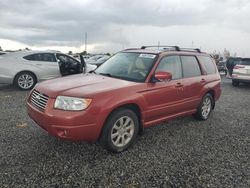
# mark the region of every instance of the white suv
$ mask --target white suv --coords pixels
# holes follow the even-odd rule
[[[242,59],[241,59],[240,63],[234,66],[232,77],[232,85],[235,86],[239,86],[240,83],[248,83],[246,82],[250,83],[250,58],[244,58]]]

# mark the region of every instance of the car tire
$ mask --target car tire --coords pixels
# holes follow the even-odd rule
[[[238,87],[240,83],[240,82],[236,80],[232,80],[232,84],[234,87]]]
[[[203,121],[208,119],[213,109],[214,101],[212,95],[209,93],[207,93],[202,99],[202,100],[199,106],[195,115],[194,116],[195,118],[199,120],[203,120]]]
[[[125,150],[133,144],[138,134],[139,128],[139,123],[137,115],[131,110],[125,108],[121,108],[113,112],[109,117],[105,124],[101,134],[100,141],[103,147],[112,152],[117,153],[121,152]]]
[[[25,71],[26,72],[21,72],[16,75],[14,81],[14,85],[21,90],[30,90],[36,85],[37,81],[36,77],[33,73]]]

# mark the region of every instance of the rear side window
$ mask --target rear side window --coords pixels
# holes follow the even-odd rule
[[[42,61],[56,62],[56,60],[54,54],[48,53],[45,53],[41,54],[41,57]]]
[[[244,59],[241,61],[241,65],[245,65],[250,66],[250,59]]]
[[[56,60],[54,54],[48,53],[37,53],[39,54],[34,54],[23,57],[24,59],[32,61],[40,61],[55,62]]]
[[[156,72],[159,71],[170,72],[172,74],[172,78],[175,79],[183,78],[182,77],[182,71],[180,57],[178,56],[167,56],[169,57],[164,57],[159,64],[156,70]]]
[[[212,74],[216,73],[216,69],[215,65],[213,61],[210,57],[206,56],[197,56],[199,61],[201,62],[204,67],[207,74]]]
[[[23,58],[27,60],[33,61],[37,60],[36,59],[35,55],[37,54],[31,54],[33,55],[24,56]]]
[[[190,77],[200,76],[201,74],[201,72],[200,67],[196,58],[197,57],[191,56],[181,56],[181,60],[183,69],[183,75],[185,78]]]

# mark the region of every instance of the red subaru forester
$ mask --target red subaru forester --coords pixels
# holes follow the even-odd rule
[[[75,141],[95,141],[99,140],[104,147],[114,152],[121,152],[130,146],[135,140],[138,134],[143,132],[144,128],[181,116],[194,115],[197,119],[206,120],[215,106],[215,102],[220,97],[221,91],[220,85],[221,79],[213,59],[207,54],[202,52],[198,49],[183,49],[176,46],[170,47],[166,46],[154,48],[153,46],[144,46],[141,48],[124,50],[116,54],[94,71],[90,73],[71,76],[45,81],[39,84],[32,90],[28,99],[27,106],[28,113],[31,118],[50,135],[64,139]]]

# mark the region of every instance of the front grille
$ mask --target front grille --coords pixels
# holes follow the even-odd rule
[[[34,90],[31,95],[31,96],[30,100],[32,105],[41,110],[44,111],[49,98],[47,98],[49,97],[45,95],[35,90]]]

